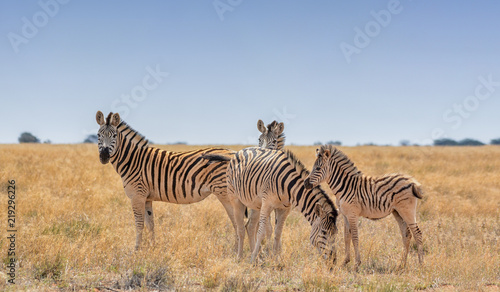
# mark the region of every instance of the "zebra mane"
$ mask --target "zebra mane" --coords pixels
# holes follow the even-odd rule
[[[281,133],[277,138],[277,149],[281,149],[280,150],[284,149],[285,141],[286,137],[284,133]]]
[[[337,163],[341,161],[345,163],[342,167],[347,173],[354,175],[360,175],[362,174],[352,160],[345,154],[340,150],[333,145],[329,144],[325,144],[327,145],[322,145],[319,151],[319,154],[323,154],[327,149],[330,153],[330,157],[332,157]]]
[[[289,161],[294,167],[301,175],[302,178],[305,179],[309,176],[309,172],[305,166],[303,164],[289,149],[285,150],[285,153]]]
[[[323,207],[328,206],[328,211],[332,212],[336,220],[338,213],[334,203],[328,195],[321,186],[317,186],[313,188],[313,193],[321,193],[322,198],[319,202],[321,203]],[[294,167],[301,175],[304,180],[308,177],[310,173],[300,160],[289,150],[286,150],[285,153],[289,161]],[[314,213],[312,216],[316,216]]]
[[[127,123],[122,120],[118,126],[117,128],[120,133],[122,134],[125,139],[130,140],[133,144],[138,145],[143,144],[142,147],[147,147],[149,146],[149,142],[146,138],[146,137],[141,134],[128,125]]]

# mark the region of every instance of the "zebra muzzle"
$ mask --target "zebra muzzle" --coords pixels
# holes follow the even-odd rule
[[[102,151],[101,150],[99,154],[100,162],[103,164],[109,163],[108,162],[110,158],[109,153],[109,148],[105,147]]]

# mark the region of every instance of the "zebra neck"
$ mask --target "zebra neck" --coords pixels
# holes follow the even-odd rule
[[[118,148],[115,155],[111,157],[110,161],[113,166],[118,174],[122,176],[130,170],[131,163],[139,157],[143,156],[149,147],[146,140],[141,136],[140,139],[136,139],[136,135],[129,136],[124,134],[120,130],[118,133]]]
[[[326,212],[333,212],[336,210],[335,206],[333,202],[326,193],[320,186],[315,187],[309,190],[305,188],[303,184],[303,180],[301,180],[301,187],[297,190],[296,194],[292,194],[294,206],[301,212],[308,222],[312,225],[317,216],[314,211],[315,204],[320,204]]]
[[[351,192],[359,189],[361,183],[365,182],[364,177],[357,169],[353,169],[350,167],[345,167],[337,163],[332,166],[332,170],[328,179],[327,182],[331,190],[334,192],[335,196],[341,196],[346,193],[350,193]]]

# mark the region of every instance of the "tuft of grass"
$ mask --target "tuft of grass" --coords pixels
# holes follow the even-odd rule
[[[37,280],[52,280],[56,282],[60,280],[64,270],[64,263],[65,261],[63,257],[59,255],[55,256],[57,257],[51,258],[45,258],[41,261],[34,264],[33,269],[33,278]]]
[[[247,279],[242,275],[230,275],[225,279],[221,285],[220,290],[221,291],[225,292],[240,291],[244,292],[249,291],[258,291],[261,285],[260,286],[261,283],[251,279]]]
[[[62,235],[67,237],[73,239],[80,236],[85,237],[95,237],[99,235],[102,231],[102,227],[98,224],[91,223],[89,219],[82,217],[81,218],[66,220],[59,220],[53,223],[42,231],[42,235]]]
[[[142,288],[146,289],[163,290],[171,289],[173,282],[166,267],[154,267],[149,269],[141,268],[137,268],[131,271],[126,272],[124,275],[121,275],[120,279],[115,282],[114,288],[118,289],[133,290],[137,290]]]

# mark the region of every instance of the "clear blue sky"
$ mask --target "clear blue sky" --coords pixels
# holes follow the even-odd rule
[[[308,144],[338,140],[347,146],[359,143],[397,144],[404,139],[423,145],[434,138],[447,137],[455,139],[470,137],[486,142],[500,136],[500,1],[267,1],[229,0],[211,1],[71,1],[66,0],[16,1],[0,1],[0,57],[1,120],[0,143],[16,143],[21,132],[28,131],[43,140],[49,139],[54,143],[74,143],[83,141],[86,136],[97,131],[96,110],[120,112],[127,122],[155,143],[187,142],[191,144],[255,144],[258,134],[256,124],[259,118],[268,123],[275,118],[284,121],[288,144]]]

